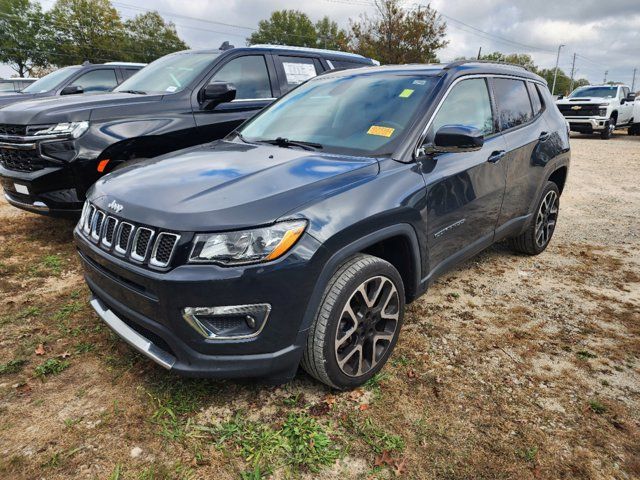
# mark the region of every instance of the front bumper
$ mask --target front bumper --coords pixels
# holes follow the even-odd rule
[[[316,280],[325,261],[324,250],[312,236],[304,235],[290,253],[275,262],[242,267],[221,267],[214,265],[182,265],[165,272],[152,271],[117,258],[86,241],[76,228],[76,241],[84,269],[86,281],[92,293],[91,305],[106,324],[134,348],[165,368],[187,376],[227,378],[248,377],[268,377],[287,380],[295,375],[307,337],[303,321],[310,305],[309,299],[316,288]],[[256,337],[242,339],[206,339],[186,322],[181,313],[185,307],[242,305],[268,302],[272,307],[268,321]]]
[[[566,116],[565,119],[569,124],[572,131],[587,133],[597,131],[601,131],[609,128],[609,118],[605,117],[570,117]]]

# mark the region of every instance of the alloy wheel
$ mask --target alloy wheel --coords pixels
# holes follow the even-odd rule
[[[541,248],[545,247],[551,239],[557,221],[559,205],[559,201],[557,193],[552,190],[546,194],[539,208],[536,219],[535,236],[535,240],[538,247]]]
[[[391,345],[396,334],[400,313],[400,299],[395,285],[390,279],[384,276],[376,276],[363,281],[350,296],[343,309],[337,327],[335,339],[335,353],[338,366],[344,374],[353,377],[359,377],[371,371],[385,356]]]

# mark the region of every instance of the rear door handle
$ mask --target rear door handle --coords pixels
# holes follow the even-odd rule
[[[498,150],[500,151],[495,151],[488,157],[487,162],[492,163],[496,163],[506,155],[506,151],[504,150]]]
[[[539,141],[543,142],[549,139],[551,135],[549,132],[542,132],[539,137]]]

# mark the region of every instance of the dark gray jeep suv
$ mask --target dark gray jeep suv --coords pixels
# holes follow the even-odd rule
[[[374,67],[326,73],[296,88],[222,140],[132,165],[101,178],[90,191],[75,233],[95,311],[123,340],[164,367],[189,376],[234,377],[269,377],[273,382],[292,379],[299,365],[318,380],[337,388],[351,388],[363,384],[384,366],[399,338],[405,305],[420,296],[440,273],[498,241],[508,239],[515,250],[533,255],[541,253],[550,242],[558,217],[559,199],[565,184],[570,158],[568,127],[553,101],[544,80],[520,67],[459,61],[448,65]]]

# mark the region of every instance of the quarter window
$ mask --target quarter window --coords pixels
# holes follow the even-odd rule
[[[533,116],[533,112],[531,102],[524,81],[501,78],[497,78],[493,80],[497,106],[499,113],[499,121],[502,130],[506,130],[523,124],[531,120]]]
[[[225,82],[232,83],[236,89],[236,99],[251,99],[272,98],[273,96],[267,68],[264,56],[260,55],[254,55],[235,58],[223,66],[212,78],[210,82]]]
[[[477,128],[486,136],[494,132],[494,124],[490,99],[485,79],[477,78],[462,81],[454,86],[442,104],[431,125],[429,137],[432,139],[439,128],[445,125],[462,125]]]
[[[527,82],[527,85],[533,108],[533,116],[537,115],[542,109],[542,103],[540,95],[536,85],[531,82]]]
[[[99,70],[94,70],[82,75],[71,84],[73,86],[81,86],[85,92],[93,92],[110,91],[118,85],[114,69],[101,69]]]

